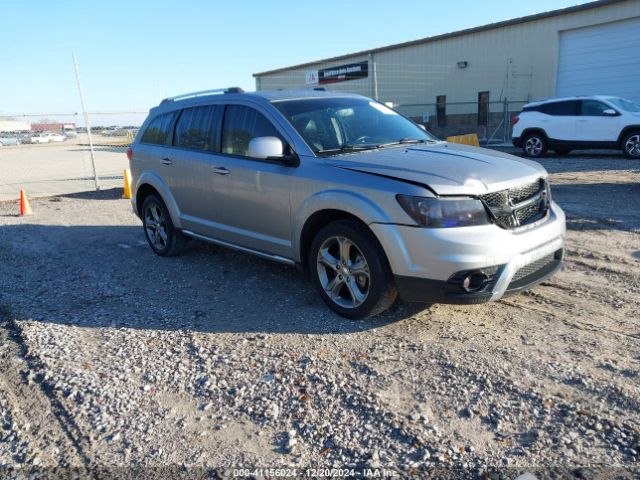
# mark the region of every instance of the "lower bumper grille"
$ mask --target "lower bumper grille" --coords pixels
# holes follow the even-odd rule
[[[524,266],[518,270],[512,279],[512,282],[515,282],[532,274],[540,270],[545,267],[554,260],[554,254],[550,254],[533,262],[529,264]]]
[[[562,248],[553,253],[543,257],[520,268],[514,275],[506,291],[517,289],[521,289],[529,285],[537,283],[559,267],[563,254]]]

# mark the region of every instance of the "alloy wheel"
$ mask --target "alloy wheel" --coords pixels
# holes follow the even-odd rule
[[[162,250],[166,248],[168,241],[168,231],[166,219],[160,207],[154,203],[150,203],[147,207],[145,213],[145,229],[148,237],[153,246],[158,250]]]
[[[625,149],[627,153],[631,156],[637,157],[640,156],[640,134],[636,134],[627,138],[625,142]]]
[[[344,308],[356,308],[364,302],[369,294],[370,286],[370,272],[368,264],[359,247],[349,238],[341,236],[332,236],[325,240],[318,251],[317,260],[317,273],[321,284],[328,297],[336,304]]]
[[[526,140],[525,147],[525,151],[528,155],[533,156],[539,156],[543,149],[543,145],[542,140],[538,137],[531,137]]]

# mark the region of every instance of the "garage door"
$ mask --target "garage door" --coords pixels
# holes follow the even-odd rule
[[[640,103],[640,21],[640,17],[632,19],[579,29],[560,32],[559,60],[556,87],[556,95],[561,96],[600,94],[615,95],[625,97]]]

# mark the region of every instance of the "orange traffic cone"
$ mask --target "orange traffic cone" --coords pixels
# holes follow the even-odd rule
[[[24,190],[20,190],[20,211],[19,215],[21,216],[32,215],[33,213],[27,197]]]

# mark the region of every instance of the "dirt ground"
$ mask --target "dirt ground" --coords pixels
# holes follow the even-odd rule
[[[297,477],[322,473],[315,468],[349,468],[362,475],[364,468],[387,468],[399,474],[438,478],[452,472],[464,472],[460,478],[481,477],[487,472],[509,478],[528,470],[543,478],[638,478],[640,454],[640,164],[617,156],[577,154],[541,160],[550,173],[553,197],[567,212],[566,257],[561,273],[530,291],[493,303],[476,306],[398,304],[374,320],[354,322],[336,316],[326,309],[305,276],[294,269],[193,240],[184,255],[168,259],[156,257],[145,244],[142,227],[119,192],[83,193],[33,200],[34,216],[18,218],[16,202],[0,202],[0,476],[34,468],[65,478],[71,471],[96,478],[149,475],[164,478],[175,476],[212,478],[221,475],[221,468],[281,468]]]

